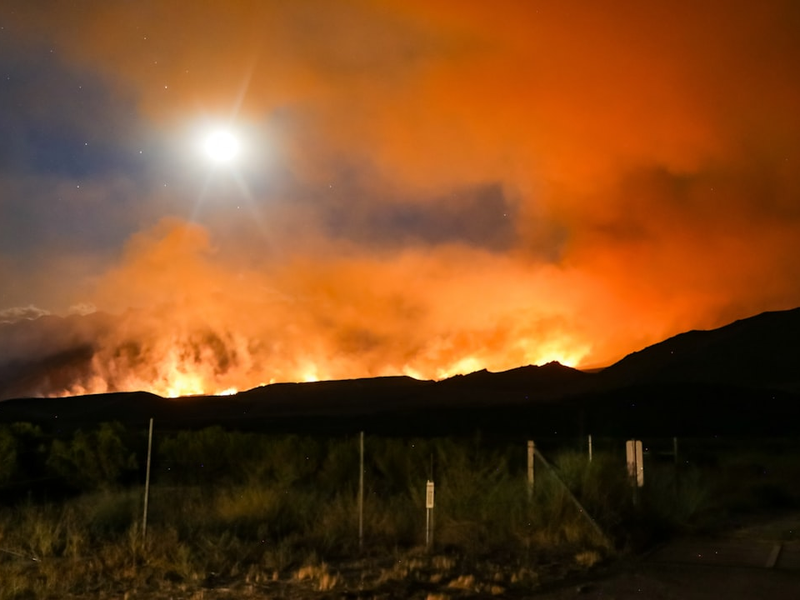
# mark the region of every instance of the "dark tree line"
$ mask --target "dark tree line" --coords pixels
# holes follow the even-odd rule
[[[77,430],[71,437],[63,439],[44,434],[40,427],[27,423],[17,423],[0,427],[0,490],[12,493],[25,490],[76,491],[85,491],[112,487],[126,482],[137,475],[139,461],[129,446],[124,428],[119,423],[103,423],[90,431]]]

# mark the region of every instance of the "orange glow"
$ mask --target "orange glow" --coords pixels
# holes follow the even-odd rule
[[[176,398],[184,396],[200,395],[204,393],[204,385],[199,376],[195,374],[186,374],[182,373],[176,375],[169,381],[165,383],[166,387],[161,391],[156,388],[147,390],[169,398]]]
[[[294,380],[307,383],[316,382],[320,380],[316,373],[320,371],[317,366],[308,367],[303,371],[301,377],[293,378]]]
[[[31,39],[53,39],[61,59],[132,95],[149,135],[169,138],[199,119],[249,124],[246,150],[252,172],[205,182],[203,169],[164,168],[168,175],[191,181],[177,192],[160,180],[135,186],[138,194],[126,245],[90,261],[89,250],[54,259],[46,269],[14,269],[0,255],[0,280],[52,295],[56,313],[83,302],[120,317],[118,326],[102,335],[89,373],[80,373],[67,393],[141,388],[168,396],[247,389],[267,382],[310,381],[404,374],[420,379],[439,379],[484,368],[494,371],[553,361],[578,368],[603,366],[683,330],[715,327],[754,313],[800,305],[800,101],[798,12],[794,1],[684,3],[621,1],[611,9],[598,3],[452,0],[322,3],[242,1],[223,3],[151,3],[146,19],[133,3],[106,3],[80,13],[57,3],[18,2],[14,18]],[[96,196],[111,203],[117,188],[99,186]]]
[[[171,397],[196,394],[217,394],[256,387],[267,382],[314,381],[405,374],[420,379],[440,379],[485,368],[496,372],[524,365],[556,361],[572,367],[607,365],[636,341],[643,346],[671,332],[642,306],[659,306],[659,297],[642,290],[632,304],[620,303],[605,282],[576,269],[521,266],[514,259],[462,247],[423,252],[406,252],[402,257],[339,258],[334,251],[327,260],[297,258],[285,264],[265,264],[256,269],[232,268],[214,252],[205,229],[172,220],[134,238],[121,264],[105,276],[97,290],[96,303],[122,312],[119,326],[100,341],[91,374],[66,391],[71,394],[140,389]],[[470,269],[453,270],[450,266],[455,255]],[[701,299],[702,288],[685,298],[686,305]],[[608,323],[614,323],[615,335],[609,335]],[[635,256],[627,264],[635,269]]]

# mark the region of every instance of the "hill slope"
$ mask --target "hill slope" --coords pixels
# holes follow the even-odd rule
[[[710,331],[692,331],[678,335],[629,355],[617,363],[601,372],[598,383],[603,389],[640,384],[676,383],[701,383],[800,392],[800,307],[792,310],[763,313]]]
[[[228,426],[288,431],[353,431],[360,428],[388,433],[448,433],[481,429],[507,433],[524,432],[540,435],[593,433],[612,435],[704,435],[716,433],[800,434],[800,309],[760,314],[714,330],[686,332],[632,354],[599,373],[584,373],[556,363],[518,368],[496,374],[485,370],[436,382],[394,377],[262,386],[230,397],[193,397],[171,400],[144,393],[119,393],[59,399],[27,398],[0,402],[0,422],[29,420],[60,427],[79,427],[82,423],[115,420],[141,425],[152,416],[167,426],[199,427],[217,423]],[[62,346],[59,353],[35,363],[36,368],[14,363],[4,372],[29,377],[50,364],[58,376],[60,361],[87,360],[79,351],[91,342],[85,330],[71,321],[73,335],[59,338],[76,341],[77,347]],[[59,323],[53,320],[43,323],[50,329]]]

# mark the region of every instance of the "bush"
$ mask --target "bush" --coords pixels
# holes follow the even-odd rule
[[[118,483],[125,473],[137,469],[136,457],[126,449],[122,441],[123,429],[119,423],[102,423],[95,432],[85,433],[80,430],[75,432],[71,441],[53,440],[47,466],[53,474],[62,479],[74,488],[81,490],[91,490],[110,487]]]
[[[0,486],[9,483],[16,471],[17,463],[17,440],[8,427],[0,427]]]

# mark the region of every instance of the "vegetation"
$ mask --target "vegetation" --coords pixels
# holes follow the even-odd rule
[[[142,431],[131,435],[116,423],[61,439],[45,435],[34,426],[19,424],[0,428],[0,488],[5,502],[0,511],[0,598],[47,597],[103,591],[111,594],[169,586],[179,591],[237,583],[259,590],[289,582],[322,591],[347,586],[348,572],[358,572],[361,589],[411,584],[428,591],[444,585],[482,593],[541,584],[547,578],[588,567],[615,552],[638,548],[678,528],[706,528],[735,511],[800,506],[797,448],[788,442],[765,453],[727,452],[698,442],[685,450],[679,465],[653,448],[647,459],[646,486],[635,496],[625,473],[622,442],[610,443],[589,462],[586,451],[551,448],[552,469],[537,461],[533,494],[526,483],[525,443],[480,439],[416,439],[366,438],[363,546],[359,543],[358,502],[359,458],[357,437],[330,439],[229,432],[218,427],[156,435],[146,539],[142,530],[143,489],[146,442]],[[436,484],[433,549],[425,549],[425,483],[432,478]]]

